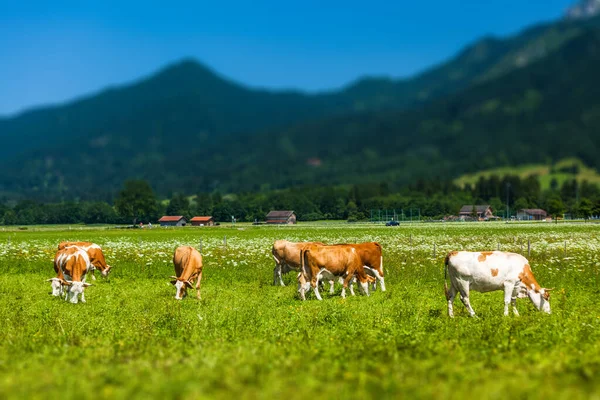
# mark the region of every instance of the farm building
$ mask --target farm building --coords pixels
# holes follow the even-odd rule
[[[463,205],[459,212],[459,219],[473,219],[473,210],[474,208],[477,215],[477,220],[486,220],[495,218],[492,210],[490,205]]]
[[[160,226],[185,226],[187,222],[184,216],[164,216],[159,219]]]
[[[212,216],[194,216],[190,221],[193,226],[213,226],[214,224],[214,220]]]
[[[270,211],[266,217],[266,224],[296,224],[296,216],[294,211]]]
[[[522,209],[517,212],[517,219],[520,220],[545,220],[547,217],[547,213],[545,210],[541,209]]]

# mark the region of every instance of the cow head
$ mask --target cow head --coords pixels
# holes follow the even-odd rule
[[[551,313],[550,304],[549,302],[550,292],[553,289],[543,288],[536,290],[533,288],[527,288],[527,294],[530,299],[537,309],[546,313],[549,314]]]
[[[77,304],[79,296],[84,293],[84,288],[93,285],[88,283],[77,281],[67,281],[62,284],[69,286],[67,293],[67,300],[74,304]]]
[[[187,295],[187,288],[193,288],[193,284],[188,281],[186,281],[174,276],[171,276],[171,284],[173,284],[176,288],[176,292],[175,299],[181,300],[182,299]]]
[[[63,281],[59,278],[52,278],[47,280],[47,282],[53,282],[51,283],[52,291],[52,295],[55,296],[61,296],[63,292]]]
[[[110,265],[106,265],[108,266],[102,271],[101,272],[101,273],[103,277],[107,277],[109,273],[110,272],[112,267]]]

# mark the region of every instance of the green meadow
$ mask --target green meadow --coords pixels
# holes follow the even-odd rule
[[[600,224],[569,224],[441,223],[437,224],[410,224],[394,227],[343,224],[301,225],[289,227],[252,226],[167,229],[71,229],[63,227],[0,231],[0,399],[59,398],[63,399],[198,398],[349,398],[552,398],[581,399],[600,398]],[[315,240],[331,243],[377,241],[383,246],[387,291],[342,299],[338,285],[334,296],[324,292],[321,303],[311,293],[303,303],[296,294],[295,274],[284,275],[287,287],[272,286],[274,264],[270,252],[274,239]],[[553,288],[550,315],[540,314],[526,298],[517,300],[521,316],[503,317],[503,292],[471,294],[471,303],[479,318],[471,319],[460,301],[455,301],[455,319],[448,318],[444,290],[443,258],[450,250],[504,250],[528,254],[533,271],[540,285]],[[113,271],[108,279],[99,278],[86,291],[87,303],[72,304],[51,296],[47,279],[53,277],[52,258],[60,240],[89,240],[100,244]],[[174,300],[175,290],[169,283],[174,247],[185,244],[203,248],[204,266],[201,301],[195,299],[191,290],[183,301]]]

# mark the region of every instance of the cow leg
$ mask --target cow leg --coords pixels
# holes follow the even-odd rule
[[[519,316],[519,313],[516,307],[516,299],[518,298],[520,289],[519,286],[519,284],[515,284],[513,287],[513,289],[511,297],[511,301],[514,315]]]
[[[352,296],[355,296],[354,287],[354,283],[356,282],[356,278],[357,277],[353,276],[349,284],[349,289]]]
[[[277,285],[279,281],[280,286],[285,286],[285,285],[282,278],[282,266],[279,260],[274,256],[273,257],[275,260],[276,265],[274,269],[274,278],[273,285]]]
[[[514,284],[511,282],[505,282],[504,287],[504,316],[508,316],[509,314],[509,305],[511,302],[512,295],[514,290]]]
[[[331,289],[329,291],[332,296],[334,293],[334,280],[329,280],[330,288]]]
[[[458,284],[458,288],[460,295],[461,300],[467,309],[471,317],[475,317],[475,313],[473,309],[470,304],[469,297],[469,282],[467,281],[461,281],[459,285]]]
[[[453,308],[453,302],[457,293],[457,291],[453,285],[451,284],[448,290],[447,298],[448,308],[448,313],[449,317],[453,318],[454,317]]]
[[[202,271],[200,271],[197,278],[196,285],[197,299],[201,299],[200,291],[200,287],[202,275]]]
[[[86,302],[85,297],[84,291],[82,291],[81,296],[81,302],[84,303]]]
[[[512,297],[511,300],[513,311],[514,315],[519,316],[519,313],[516,306],[516,297]]]
[[[90,274],[91,272],[92,280],[94,280],[95,282],[96,278],[94,274],[94,269],[91,269]]]
[[[320,300],[322,300],[322,298],[320,294],[318,289],[318,285],[315,285],[313,288],[313,290],[317,299]]]
[[[315,295],[318,300],[322,300],[322,298],[319,292],[318,285],[319,287],[318,282],[320,278],[321,272],[316,273],[318,274],[313,274],[313,278],[311,280],[311,285],[315,294]]]

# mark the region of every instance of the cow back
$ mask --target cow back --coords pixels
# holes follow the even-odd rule
[[[173,258],[174,267],[176,276],[181,280],[187,281],[195,277],[201,271],[203,266],[201,254],[194,248],[190,246],[180,246],[175,250]]]
[[[86,251],[76,247],[67,247],[57,253],[55,257],[55,270],[59,267],[57,272],[61,278],[70,277],[72,281],[83,281],[87,272],[90,267],[90,261]]]

